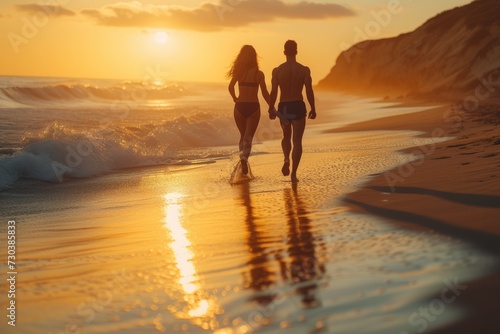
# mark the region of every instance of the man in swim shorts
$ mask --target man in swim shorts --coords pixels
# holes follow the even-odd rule
[[[284,53],[286,57],[286,62],[275,68],[272,73],[272,87],[270,95],[269,112],[269,117],[272,119],[279,117],[283,133],[283,138],[281,143],[284,156],[284,163],[282,169],[283,176],[291,175],[291,182],[299,182],[296,175],[302,152],[302,139],[305,127],[307,113],[305,104],[303,100],[302,91],[305,85],[307,99],[311,108],[309,115],[309,119],[315,119],[316,115],[314,97],[314,93],[312,87],[312,80],[309,68],[301,64],[296,61],[297,49],[297,43],[292,40],[288,40],[284,46]],[[278,86],[280,90],[280,100],[277,113],[274,107],[277,98]],[[292,169],[290,175],[290,152],[292,152]],[[293,143],[293,152],[292,149],[292,141]]]

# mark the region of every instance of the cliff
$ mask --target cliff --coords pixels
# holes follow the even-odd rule
[[[435,100],[446,100],[455,99],[466,94],[474,93],[480,85],[484,88],[478,90],[485,93],[486,89],[497,94],[500,90],[500,0],[477,0],[467,5],[446,11],[429,20],[413,32],[386,39],[364,41],[341,53],[328,76],[319,82],[319,87],[357,93],[411,97]]]

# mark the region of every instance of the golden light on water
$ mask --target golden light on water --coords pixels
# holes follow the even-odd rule
[[[200,278],[194,263],[195,254],[192,250],[192,244],[189,238],[189,233],[183,225],[184,221],[182,200],[184,196],[182,193],[173,192],[165,195],[164,198],[165,202],[164,215],[165,226],[169,233],[172,240],[170,244],[176,266],[178,270],[178,276],[177,280],[182,294],[182,301],[187,303],[187,308],[181,307],[182,311],[175,312],[175,315],[182,318],[210,318],[209,322],[213,324],[213,321],[217,307],[212,299],[203,297],[204,293],[200,282]]]
[[[198,307],[194,308],[189,311],[189,315],[193,317],[200,317],[207,314],[208,312],[209,306],[210,306],[208,301],[204,299],[199,302]]]
[[[198,288],[194,282],[197,280],[197,274],[192,260],[194,256],[190,248],[191,243],[187,236],[187,232],[182,224],[182,206],[178,201],[184,196],[179,193],[170,193],[164,196],[167,204],[165,208],[165,220],[167,229],[170,231],[172,239],[171,246],[179,273],[180,272],[179,283],[186,294],[193,294]]]
[[[173,105],[171,102],[164,100],[152,100],[147,103],[144,104],[147,106],[153,108],[163,108],[163,109],[171,107]]]

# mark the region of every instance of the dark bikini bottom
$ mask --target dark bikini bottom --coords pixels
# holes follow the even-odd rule
[[[306,117],[307,112],[306,107],[304,101],[289,101],[285,102],[280,102],[278,106],[278,116],[283,120],[299,120]]]
[[[251,115],[260,109],[260,105],[259,102],[236,102],[235,104],[235,108],[240,114],[246,118],[250,117]]]

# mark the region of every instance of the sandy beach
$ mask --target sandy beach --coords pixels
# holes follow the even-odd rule
[[[416,113],[368,121],[333,130],[334,133],[354,131],[395,130],[408,129],[422,131],[424,136],[435,138],[446,137],[454,137],[446,142],[414,147],[404,151],[417,157],[414,161],[385,172],[372,178],[360,189],[345,196],[344,201],[352,211],[381,216],[404,228],[401,223],[428,227],[446,235],[452,235],[469,242],[497,256],[500,251],[500,179],[497,174],[500,163],[498,128],[500,121],[498,102],[490,101],[472,113],[454,109],[451,105]],[[494,267],[487,277],[468,283],[469,290],[459,302],[469,313],[460,321],[435,333],[469,333],[481,327],[481,332],[494,333],[498,331],[499,325],[492,311],[497,303],[500,292],[500,276],[498,267]]]
[[[331,132],[387,130],[413,130],[422,131],[432,138],[455,137],[447,142],[412,148],[405,151],[416,156],[417,160],[387,172],[372,180],[360,191],[346,197],[351,200],[381,205],[381,208],[398,208],[410,214],[423,214],[431,220],[440,221],[458,227],[496,236],[500,235],[500,227],[496,214],[500,204],[499,192],[500,186],[497,169],[500,164],[500,155],[498,151],[498,110],[496,115],[488,109],[479,114],[471,115],[464,113],[454,115],[449,122],[445,116],[450,113],[451,107],[443,107],[412,114],[379,119],[334,130]]]
[[[498,263],[497,255],[467,239],[457,238],[433,226],[382,214],[371,208],[387,202],[374,196],[378,192],[367,187],[387,185],[375,183],[390,168],[414,161],[414,156],[403,151],[418,147],[454,145],[422,133],[420,125],[406,128],[405,121],[416,117],[415,110],[364,101],[357,108],[366,109],[365,119],[373,119],[375,114],[393,115],[394,126],[387,131],[361,131],[356,123],[354,132],[332,133],[330,122],[335,119],[343,125],[348,117],[334,114],[343,104],[334,105],[318,123],[310,122],[304,141],[305,150],[299,173],[300,182],[295,185],[280,173],[282,158],[279,141],[267,135],[257,139],[250,162],[255,179],[230,186],[229,178],[237,163],[237,158],[217,158],[197,164],[153,166],[120,170],[91,178],[67,180],[60,184],[21,179],[14,188],[0,193],[4,215],[17,221],[18,259],[18,324],[23,333],[159,333],[177,332],[200,333],[273,333],[284,330],[294,333],[402,333],[416,333],[424,320],[417,312],[446,286],[458,282],[458,302],[449,304],[426,328],[436,330],[471,316],[468,301],[478,299],[489,285],[469,282],[484,282],[484,275],[494,270]],[[426,106],[420,114],[433,118],[437,111]],[[485,210],[499,210],[491,206],[477,209],[479,216]],[[456,191],[444,186],[434,191]],[[454,210],[464,204],[452,203]],[[485,220],[485,226],[491,227],[492,221]],[[404,204],[398,204],[398,210],[405,210]],[[466,293],[459,289],[467,283]],[[416,211],[420,215],[429,215],[424,211]],[[407,210],[419,208],[412,204]],[[407,196],[397,193],[390,196]]]

